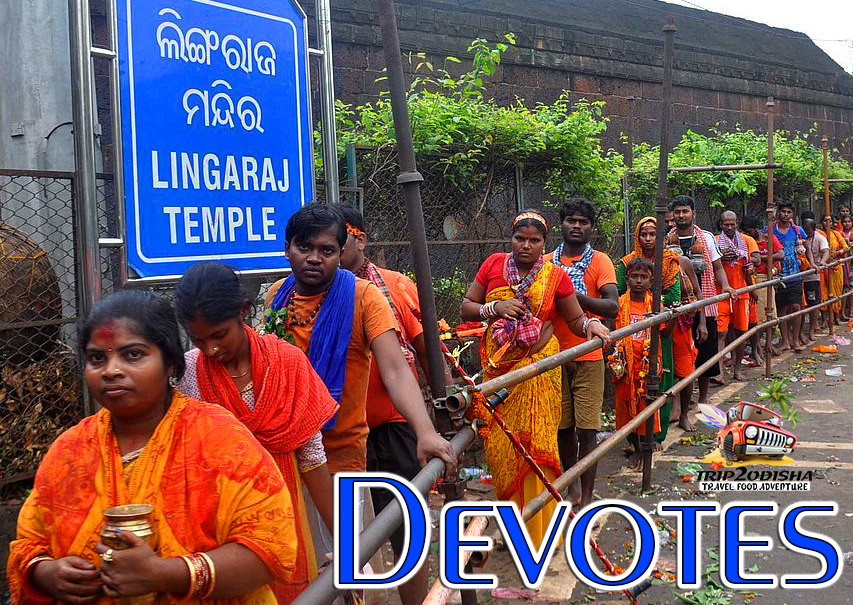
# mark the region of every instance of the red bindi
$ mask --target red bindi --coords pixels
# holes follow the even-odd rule
[[[114,320],[109,320],[97,328],[93,333],[93,339],[108,343],[107,351],[112,353],[114,344],[113,343],[115,337]]]

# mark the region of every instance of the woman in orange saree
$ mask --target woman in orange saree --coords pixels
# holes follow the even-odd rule
[[[122,291],[100,301],[80,328],[80,345],[85,357],[84,375],[89,391],[103,409],[62,434],[49,450],[37,472],[34,486],[19,515],[17,539],[11,543],[7,574],[14,604],[70,603],[79,605],[115,603],[117,599],[152,594],[155,605],[180,602],[197,603],[204,599],[237,605],[273,605],[277,602],[269,583],[287,579],[293,572],[296,556],[294,512],[288,492],[275,462],[240,422],[224,409],[185,397],[173,388],[185,368],[175,313],[167,300],[142,291]],[[153,548],[128,531],[115,534],[128,548],[110,549],[99,541],[106,508],[132,503],[153,505],[151,518],[155,539]]]
[[[847,245],[842,234],[835,229],[835,219],[830,215],[826,215],[821,220],[822,228],[821,232],[828,240],[830,247],[830,263],[844,257]],[[833,298],[841,295],[843,291],[844,268],[840,265],[822,271],[822,286],[827,298]],[[839,316],[842,306],[841,301],[837,301],[830,306],[835,316],[835,323],[839,324]]]
[[[190,268],[176,286],[176,304],[179,317],[196,347],[185,354],[186,370],[178,389],[185,394],[226,408],[248,427],[277,463],[289,489],[294,505],[298,551],[296,568],[287,583],[277,582],[274,588],[279,605],[290,603],[318,574],[307,513],[303,481],[330,532],[334,529],[332,480],[328,471],[320,430],[336,413],[338,406],[302,351],[274,335],[259,336],[242,321],[250,307],[250,298],[232,269],[217,263],[200,263]]]
[[[571,330],[579,336],[608,338],[609,332],[598,320],[586,320],[577,300],[570,278],[554,263],[544,263],[542,255],[547,231],[545,219],[536,212],[524,212],[513,221],[512,252],[492,254],[480,268],[462,303],[461,318],[467,321],[488,320],[490,324],[481,341],[481,354],[484,380],[491,379],[559,352],[559,344],[553,333],[549,317],[559,312]],[[499,409],[500,414],[550,482],[561,473],[557,441],[557,433],[561,417],[561,375],[559,369],[554,369],[515,386]],[[497,499],[514,501],[520,509],[546,488],[513,446],[509,439],[483,409],[481,418],[489,423],[483,433],[486,461],[492,476]],[[556,503],[552,502],[526,523],[528,533],[537,549],[545,534]]]

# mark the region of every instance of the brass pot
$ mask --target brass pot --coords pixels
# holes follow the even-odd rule
[[[111,508],[104,511],[105,524],[100,534],[101,542],[117,551],[128,547],[125,542],[115,535],[115,530],[132,533],[146,542],[152,549],[156,550],[156,538],[150,516],[155,508],[148,504],[129,504]]]
[[[132,533],[143,540],[156,552],[157,542],[152,522],[150,517],[154,509],[153,505],[145,504],[129,504],[111,508],[104,511],[105,523],[100,534],[101,542],[114,550],[127,549],[127,545],[120,537],[115,534],[115,530]],[[156,597],[155,592],[143,595],[117,599],[121,605],[151,605]]]

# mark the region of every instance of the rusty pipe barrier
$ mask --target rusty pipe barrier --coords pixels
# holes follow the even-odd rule
[[[399,502],[395,498],[359,534],[359,568],[363,567],[388,539],[393,532],[403,522],[403,514]],[[332,566],[329,566],[303,591],[292,601],[292,605],[327,605],[346,591],[335,588]],[[426,495],[445,470],[445,465],[439,458],[432,458],[410,482],[421,494]],[[457,456],[474,442],[475,431],[469,426],[464,426],[449,442]]]
[[[422,605],[437,605],[446,603],[454,590],[446,587],[442,585],[440,579],[436,579],[433,585],[427,594]],[[464,533],[465,537],[470,538],[482,536],[485,532],[488,526],[489,522],[487,517],[473,517],[469,523]],[[466,550],[463,554],[463,566],[467,565],[474,551]]]
[[[478,390],[485,395],[493,394],[502,388],[509,388],[536,376],[561,366],[567,362],[603,347],[601,339],[593,339],[540,360],[522,368],[510,372],[480,384]],[[611,343],[631,335],[685,314],[697,311],[711,304],[732,299],[728,293],[723,293],[713,297],[702,299],[689,304],[666,310],[638,322],[611,332]],[[788,276],[769,279],[761,283],[751,285],[735,290],[735,296],[782,284],[853,260],[853,255],[818,268],[811,268]]]
[[[746,341],[755,334],[768,327],[774,327],[783,321],[808,313],[839,301],[853,294],[853,291],[790,314],[773,319],[757,325],[743,333],[722,349],[714,356],[678,382],[640,412],[627,424],[602,442],[589,454],[553,482],[554,487],[558,490],[564,489],[579,479],[582,474],[612,449],[617,446],[629,435],[665,404],[667,400],[693,384],[698,377],[724,356]],[[550,494],[545,490],[528,503],[523,510],[523,518],[526,520],[531,518],[552,500]]]
[[[788,319],[805,314],[853,295],[853,290],[839,297],[835,297],[812,307],[756,325],[734,340],[705,363],[670,388],[624,426],[600,444],[591,452],[553,482],[555,489],[562,490],[581,478],[581,475],[613,449],[621,444],[624,439],[645,422],[673,396],[692,384],[696,378],[740,344],[747,341],[751,336],[768,327],[773,327]],[[527,503],[522,512],[523,519],[527,521],[537,514],[553,499],[550,493],[546,490]],[[436,580],[422,605],[444,605],[452,591],[442,586],[440,580]],[[466,537],[479,537],[485,531],[487,523],[476,527],[480,533],[466,532]]]
[[[692,374],[675,385],[648,406],[627,425],[615,433],[555,481],[554,485],[559,491],[572,483],[593,464],[597,462],[622,439],[644,422],[672,396],[691,384],[695,378],[723,356],[760,329],[777,325],[782,321],[811,312],[853,294],[851,292],[797,312],[768,321],[749,330],[728,345],[713,358],[695,370]],[[510,387],[562,365],[566,362],[602,347],[602,342],[597,339],[566,350],[521,369],[481,384],[478,389],[485,394],[491,394],[504,387]],[[380,548],[402,521],[402,510],[396,499],[379,513],[360,534],[359,565],[363,566]],[[611,333],[611,341],[622,339],[640,331],[729,298],[726,293],[663,312]],[[326,605],[345,592],[334,587],[333,569],[327,568],[293,601],[293,605]],[[422,494],[426,494],[444,471],[444,463],[438,458],[431,460],[411,482]],[[853,255],[830,263],[820,269],[814,268],[782,278],[775,278],[734,291],[737,295],[767,288],[853,260]],[[464,426],[450,442],[457,455],[473,443],[475,432],[470,426]],[[545,506],[551,497],[546,491],[529,502],[523,509],[523,519],[528,520]]]

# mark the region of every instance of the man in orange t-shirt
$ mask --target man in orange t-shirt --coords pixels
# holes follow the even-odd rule
[[[456,456],[448,442],[436,433],[420,396],[420,389],[400,349],[393,312],[377,287],[339,267],[341,252],[347,238],[346,224],[340,212],[330,205],[311,203],[298,210],[288,221],[285,231],[285,251],[291,266],[292,275],[272,285],[265,301],[267,312],[267,332],[276,334],[303,350],[332,395],[341,404],[337,415],[323,431],[323,443],[326,450],[328,468],[331,473],[365,471],[368,430],[366,406],[368,380],[372,356],[394,404],[409,424],[416,435],[418,460],[422,465],[435,456],[445,461],[448,477],[456,474]],[[319,558],[331,541],[320,523],[316,528],[326,544],[314,544]],[[372,517],[372,505],[360,505],[362,525]],[[342,372],[340,358],[345,359]]]
[[[418,458],[423,464],[434,456],[444,460],[450,473],[455,470],[456,458],[448,443],[435,432],[420,396],[420,389],[400,349],[393,312],[380,291],[372,283],[355,278],[353,312],[350,337],[346,349],[345,371],[342,389],[338,386],[340,407],[334,427],[324,431],[323,438],[330,472],[364,471],[366,467],[366,444],[368,432],[366,408],[368,378],[372,354],[395,406],[406,419],[418,437]],[[279,320],[283,324],[278,332],[308,354],[314,362],[310,348],[323,346],[311,341],[325,300],[334,289],[334,282],[338,277],[341,252],[347,238],[345,221],[338,211],[324,204],[309,204],[298,211],[289,220],[286,229],[286,253],[291,265],[292,277],[274,283],[266,297],[266,307],[274,309],[280,288],[291,286],[290,294],[281,302]],[[325,374],[315,367],[334,397],[336,386],[328,384]]]
[[[427,358],[422,326],[420,322],[417,290],[413,281],[403,274],[374,265],[365,255],[367,240],[363,216],[357,209],[344,205],[336,207],[346,221],[347,241],[341,254],[341,267],[351,271],[359,278],[375,284],[393,310],[396,322],[395,329],[400,348],[414,375],[418,376],[416,361],[426,370]],[[396,474],[410,481],[420,470],[416,453],[416,438],[410,427],[397,410],[382,380],[378,366],[375,362],[371,365],[367,393],[367,420],[370,432],[367,441],[367,471]],[[398,586],[402,605],[419,605],[426,596],[430,567],[424,564],[417,573],[405,583]],[[377,514],[394,499],[390,491],[383,489],[371,489],[371,497]],[[401,525],[389,538],[397,559],[403,555],[404,529]],[[448,383],[453,383],[445,367]]]
[[[565,271],[572,280],[579,303],[588,316],[613,319],[618,315],[618,295],[614,265],[608,256],[591,248],[590,241],[596,220],[594,206],[584,198],[571,198],[563,204],[560,213],[562,241],[554,252],[545,257],[545,262],[552,262]],[[558,441],[561,463],[565,472],[596,447],[604,394],[605,371],[602,350],[598,350],[566,363],[562,368],[562,418],[558,434]],[[594,465],[581,477],[580,490],[576,484],[571,487],[569,497],[573,504],[584,506],[592,502],[596,469]],[[554,316],[552,323],[562,351],[580,344],[586,340],[574,335],[559,316]]]
[[[721,217],[722,232],[717,238],[721,255],[722,264],[730,286],[737,290],[753,284],[754,267],[760,263],[759,247],[754,239],[738,230],[738,217],[734,211],[725,211]],[[723,349],[726,343],[747,331],[750,321],[750,304],[758,297],[754,294],[740,294],[737,299],[720,303],[718,307],[718,349]],[[741,363],[744,354],[745,342],[735,349],[733,357],[733,380],[739,381],[743,380]]]

